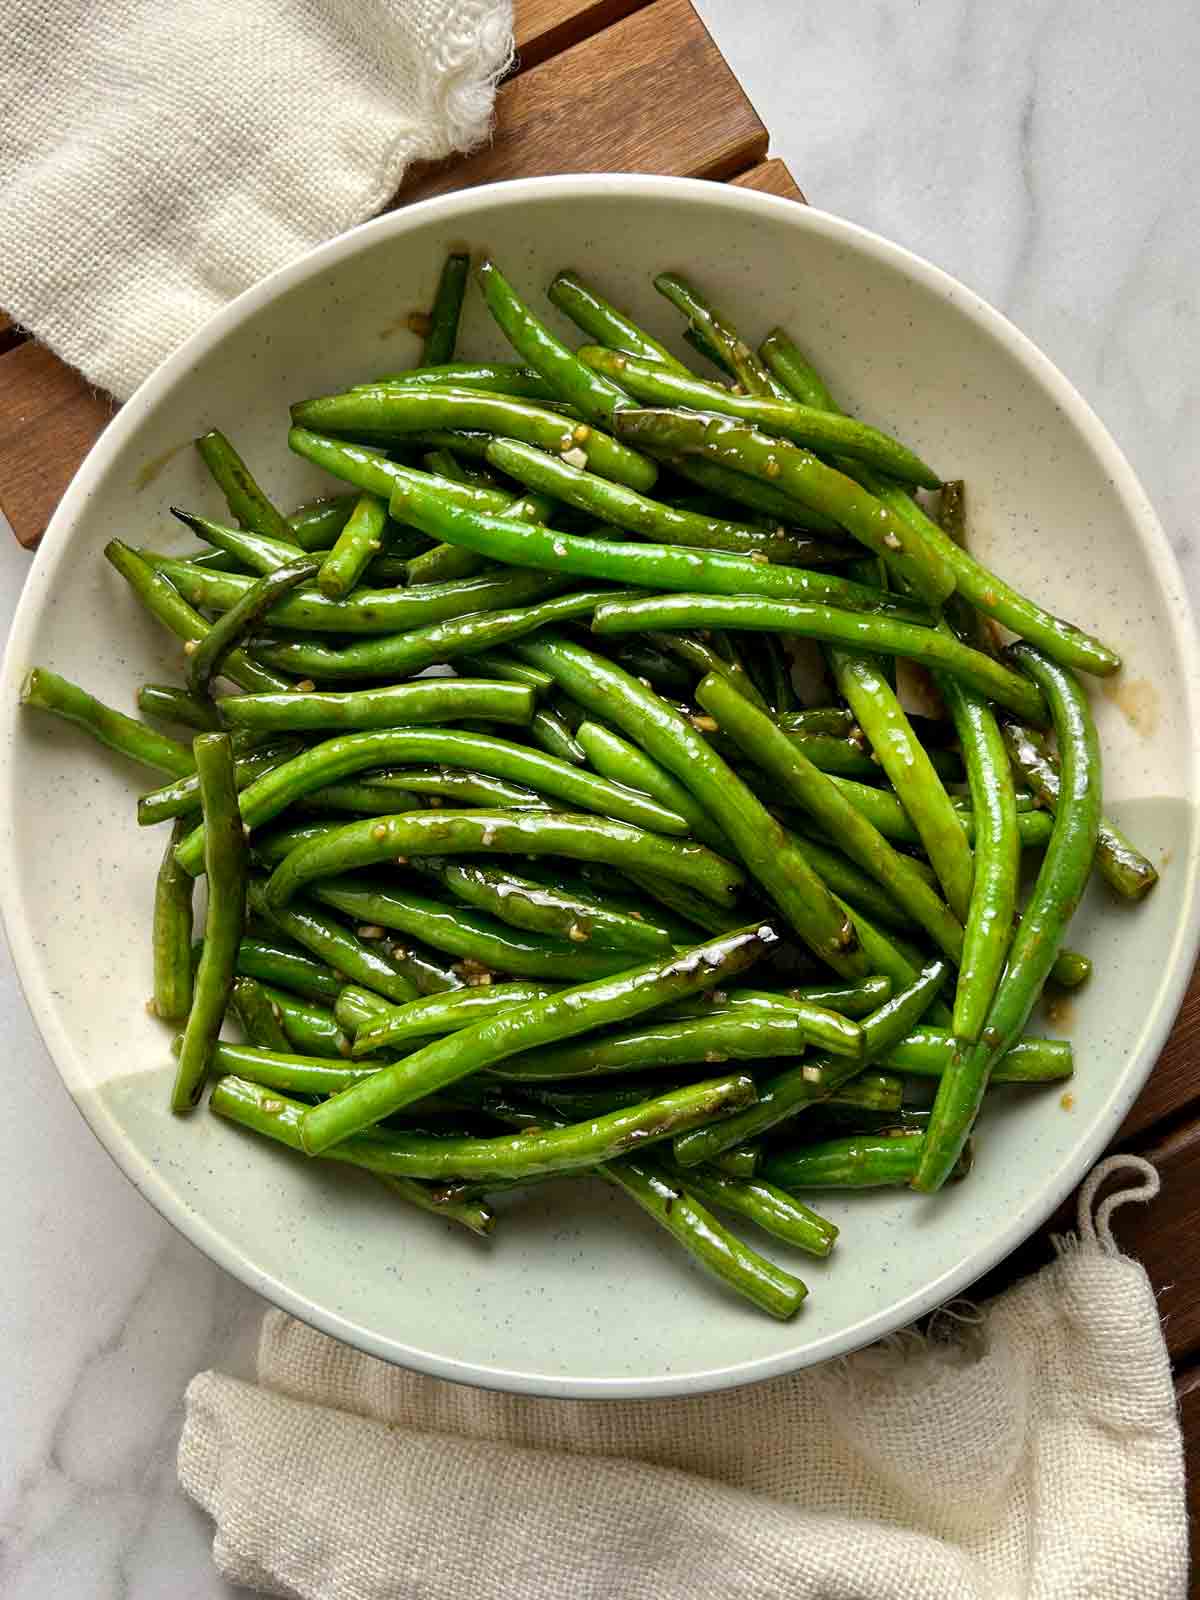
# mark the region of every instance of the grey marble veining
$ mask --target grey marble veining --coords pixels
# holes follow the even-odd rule
[[[1199,148],[1200,11],[1185,0],[1114,0],[1104,8],[1081,0],[1013,0],[1002,6],[967,0],[844,0],[838,7],[770,0],[696,0],[700,10],[811,202],[882,232],[946,268],[1004,310],[1065,370],[1104,418],[1138,470],[1200,599],[1200,565],[1191,524],[1200,486],[1200,329],[1196,289],[1200,228],[1193,153]],[[64,1597],[200,1600],[234,1596],[211,1569],[208,1525],[175,1488],[173,1462],[183,1387],[205,1365],[247,1372],[261,1304],[172,1232],[120,1176],[67,1100],[3,955],[0,959],[0,1026],[6,1049],[6,1143],[0,1174],[0,1600]],[[7,626],[29,558],[0,536],[0,625]]]

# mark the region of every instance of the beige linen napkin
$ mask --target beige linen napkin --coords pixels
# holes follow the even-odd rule
[[[944,1316],[940,1338],[904,1334],[843,1361],[750,1387],[691,1399],[618,1403],[557,1401],[491,1393],[424,1377],[358,1354],[276,1311],[263,1322],[257,1387],[207,1372],[190,1384],[178,1465],[183,1488],[216,1518],[215,1559],[228,1579],[278,1595],[324,1600],[739,1600],[1175,1600],[1185,1592],[1187,1566],[1182,1454],[1171,1377],[1152,1290],[1142,1268],[1115,1249],[1107,1221],[1114,1204],[1153,1197],[1158,1174],[1138,1158],[1117,1157],[1096,1168],[1080,1200],[1079,1237],[1061,1241],[1057,1261],[985,1306]],[[1140,1181],[1096,1206],[1099,1184],[1124,1167]]]
[[[102,0],[0,0],[4,61],[0,106],[0,306],[98,384],[124,399],[172,350],[228,300],[276,268],[382,209],[410,162],[468,149],[488,132],[496,80],[512,56],[511,0]]]

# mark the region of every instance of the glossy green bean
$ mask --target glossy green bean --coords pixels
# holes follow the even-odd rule
[[[1125,899],[1137,901],[1158,882],[1158,873],[1152,864],[1112,822],[1101,816],[1094,867],[1107,884]],[[1058,767],[1053,755],[1041,747],[1032,733],[1017,722],[1006,718],[1001,725],[1004,746],[1013,766],[1044,808],[1052,813],[1056,809],[1060,787]]]
[[[687,373],[688,369],[662,344],[602,297],[574,271],[561,271],[555,276],[547,292],[549,300],[583,331],[604,346],[637,354],[647,360],[656,361],[677,372]]]
[[[695,635],[652,632],[644,636],[658,648],[685,662],[698,677],[702,678],[712,673],[725,677],[739,693],[765,713],[768,707],[765,699],[740,661],[726,659],[712,645]]]
[[[919,1164],[922,1136],[920,1128],[899,1128],[877,1134],[857,1134],[844,1138],[827,1140],[770,1155],[763,1165],[763,1176],[788,1191],[815,1189],[860,1189],[911,1185]],[[948,1177],[961,1178],[969,1169],[972,1157],[969,1144],[958,1156]]]
[[[191,774],[195,769],[193,755],[187,746],[106,705],[75,684],[44,667],[33,667],[20,686],[21,705],[52,713],[81,727],[99,742],[142,765],[173,776]]]
[[[783,493],[768,480],[748,475],[707,457],[678,455],[664,452],[658,458],[668,464],[673,472],[716,497],[771,519],[774,524],[791,528],[793,538],[818,534],[836,536],[836,542],[811,541],[814,553],[807,564],[820,565],[835,559],[848,560],[859,552],[857,542],[847,541],[839,548],[845,537],[838,523]]]
[[[286,1052],[291,1048],[279,1017],[265,989],[254,979],[236,975],[233,981],[231,992],[231,1004],[249,1045],[269,1051]],[[219,1070],[232,1070],[226,1066],[217,1062],[214,1055],[214,1066]]]
[[[759,349],[759,356],[765,367],[799,403],[825,412],[836,412],[838,408],[820,376],[782,329],[777,327],[765,339]]]
[[[772,395],[775,391],[770,375],[727,319],[717,312],[689,282],[676,273],[662,273],[654,278],[654,287],[688,318],[696,343],[720,365],[731,373],[749,394]]]
[[[172,1110],[185,1113],[197,1103],[209,1071],[212,1054],[228,1004],[245,917],[247,869],[245,840],[237,805],[233,757],[228,734],[206,733],[197,735],[193,747],[205,821],[205,865],[208,878],[208,902],[203,953],[195,977],[193,999],[183,1038],[171,1099]]]
[[[348,979],[396,1004],[417,998],[418,989],[379,948],[357,938],[338,921],[310,903],[297,903],[285,908],[268,906],[259,883],[252,881],[247,892],[248,905],[259,915],[264,917],[281,932]]]
[[[575,422],[558,412],[525,400],[464,389],[428,390],[378,387],[306,401],[292,407],[293,422],[300,427],[329,433],[389,440],[441,430],[480,430],[521,440],[561,454],[577,451],[595,473],[644,491],[654,486],[658,470],[650,459],[587,422]]]
[[[742,989],[710,992],[698,1001],[685,1002],[671,1010],[670,1016],[703,1015],[714,1006],[731,1007],[777,1008],[795,1002],[818,1006],[856,1020],[872,1012],[890,997],[891,981],[882,975],[875,975],[849,984],[834,983],[797,986],[783,991],[754,991]]]
[[[242,937],[236,957],[236,970],[239,975],[251,977],[272,988],[287,990],[307,999],[333,1003],[347,980],[325,962],[315,960],[296,946],[259,935]]]
[[[513,566],[672,591],[687,588],[711,595],[772,597],[779,604],[802,599],[836,605],[853,614],[857,608],[892,618],[918,615],[907,602],[831,574],[781,566],[719,551],[701,551],[682,546],[631,542],[569,534],[535,524],[478,514],[447,503],[421,486],[398,485],[393,511],[432,536],[463,545]],[[205,574],[205,580],[220,585],[223,575]],[[1022,702],[1032,702],[1037,697],[1024,693]]]
[[[517,654],[550,672],[565,691],[597,717],[614,724],[690,790],[810,948],[845,978],[866,975],[866,958],[858,947],[853,922],[836,906],[784,830],[693,727],[656,694],[618,666],[562,637],[543,638],[519,645]]]
[[[386,1064],[383,1059],[355,1062],[294,1051],[286,1042],[278,1048],[257,1045],[253,1043],[237,1044],[221,1039],[214,1053],[214,1073],[222,1075],[231,1075],[246,1082],[287,1095],[312,1095],[325,1096],[336,1093],[366,1078]]]
[[[350,1043],[345,1033],[338,1025],[331,1009],[300,998],[272,985],[262,985],[275,1009],[288,1042],[285,1048],[314,1056],[343,1060],[349,1057]]]
[[[114,540],[105,546],[104,555],[130,586],[137,598],[154,617],[186,643],[204,640],[212,627],[164,575],[121,541]],[[290,688],[289,681],[249,658],[243,651],[234,649],[223,664],[224,675],[248,692],[282,690]],[[246,587],[253,583],[253,579],[246,579]]]
[[[632,356],[587,345],[579,353],[580,361],[621,387],[641,405],[681,408],[733,417],[766,434],[780,437],[815,451],[863,460],[898,480],[933,489],[940,485],[940,478],[917,455],[889,435],[837,412],[831,412],[770,396],[737,394],[721,385],[666,371],[660,366]]]
[[[771,926],[760,923],[609,978],[563,990],[516,1011],[508,1010],[427,1046],[306,1114],[301,1127],[306,1149],[315,1154],[356,1133],[418,1099],[517,1053],[573,1037],[599,1027],[623,1022],[745,969],[775,944],[777,936]]]
[[[191,954],[194,880],[175,861],[174,848],[180,842],[183,826],[176,822],[156,878],[152,940],[154,981],[153,1010],[155,1015],[166,1020],[183,1020],[191,1008],[193,988]]]
[[[1070,1041],[1027,1036],[1017,1039],[997,1061],[989,1079],[990,1083],[1037,1083],[1057,1081],[1070,1077],[1074,1069],[1073,1051]],[[910,1076],[940,1078],[950,1065],[959,1046],[953,1032],[925,1024],[913,1030],[879,1058],[879,1064],[891,1071]]]
[[[351,515],[340,532],[336,542],[321,564],[317,576],[317,587],[331,599],[342,599],[356,587],[372,557],[382,549],[387,516],[387,503],[375,495],[363,494],[359,498]]]
[[[1071,672],[1027,644],[1011,646],[1008,655],[1040,686],[1050,705],[1061,762],[1061,791],[1051,836],[1032,891],[1011,944],[1007,962],[979,1041],[957,1055],[941,1080],[913,1185],[924,1192],[933,1192],[946,1180],[973,1126],[993,1065],[1020,1033],[1045,982],[1088,877],[1095,852],[1100,816],[1101,773],[1098,740],[1087,699]]]
[[[307,794],[299,804],[302,810],[324,812],[332,811],[371,815],[423,808],[423,802],[417,797],[390,786],[367,780],[327,784]]]
[[[288,519],[279,512],[254,479],[245,463],[225,435],[218,430],[212,430],[194,441],[196,448],[225,497],[230,510],[241,526],[252,529],[295,545],[297,541]]]
[[[652,629],[727,628],[763,629],[817,639],[829,644],[907,657],[950,673],[981,694],[1039,725],[1046,721],[1045,703],[1038,689],[1003,664],[931,628],[893,616],[857,613],[827,605],[770,598],[758,594],[732,595],[693,592],[601,603],[594,611],[593,630],[608,636]]]
[[[901,933],[912,934],[919,925],[915,917],[901,905],[884,886],[847,856],[811,835],[792,829],[793,841],[822,881],[857,912],[861,910],[883,926]],[[914,871],[923,878],[920,863],[905,855],[904,861],[912,861]]]
[[[296,544],[308,551],[332,548],[351,513],[357,498],[351,495],[321,496],[306,503],[290,514],[286,519]]]
[[[437,543],[407,563],[405,577],[407,584],[414,585],[473,575],[487,570],[491,565],[486,558],[462,547],[444,543]],[[507,504],[496,508],[496,514],[537,522],[550,522],[556,504],[546,496],[532,493],[519,497],[506,497]],[[475,509],[487,509],[481,505]]]
[[[434,388],[479,389],[492,393],[543,401],[555,399],[554,393],[539,373],[531,368],[508,362],[452,361],[432,366],[427,365],[380,377],[353,387],[369,389],[389,385],[406,388]]]
[[[520,685],[484,679],[432,678],[380,688],[345,692],[297,692],[282,694],[228,696],[220,702],[220,715],[227,726],[274,731],[309,731],[340,728],[359,729],[384,728],[472,718],[504,723],[527,724],[535,707],[531,689]]]
[[[399,1006],[371,1006],[368,1001],[375,999],[354,988],[344,990],[339,998],[337,1016],[344,1026],[351,1027],[361,1038],[370,1040],[366,1050],[389,1050],[461,1030],[486,1017],[542,999],[554,992],[553,986],[514,982],[496,984],[423,997]]]
[[[664,544],[718,550],[749,557],[761,556],[779,565],[804,566],[813,548],[813,541],[802,535],[792,535],[784,526],[763,527],[673,507],[575,467],[561,458],[517,441],[498,438],[488,448],[489,462],[527,485],[617,527]]]
[[[731,1212],[791,1245],[823,1259],[831,1253],[839,1232],[837,1226],[797,1200],[777,1185],[762,1179],[740,1180],[715,1170],[694,1167],[684,1170],[670,1164],[671,1169],[690,1192],[707,1205]]]
[[[370,781],[372,788],[430,796],[428,806],[438,809],[447,797],[457,809],[475,805],[498,808],[519,808],[552,809],[551,804],[532,789],[477,772],[443,768],[406,768],[396,771],[373,772]],[[403,805],[391,804],[387,810],[403,810]]]
[[[438,875],[447,889],[457,898],[477,910],[490,913],[501,921],[522,930],[551,935],[588,948],[646,955],[669,952],[673,942],[669,930],[649,919],[609,908],[602,900],[552,889],[500,868],[470,862],[444,864]]]
[[[139,797],[137,807],[137,819],[140,826],[147,826],[178,817],[187,817],[189,830],[196,824],[194,814],[200,810],[200,788],[197,774],[192,772]],[[296,754],[301,747],[301,741],[294,739],[281,739],[264,745],[246,754],[236,756],[234,770],[235,783],[240,792],[258,778],[275,769]]]
[[[447,256],[442,268],[425,335],[422,353],[422,366],[427,367],[450,362],[454,359],[462,307],[470,272],[470,255],[452,251]]]
[[[585,719],[576,730],[576,736],[589,761],[597,773],[613,781],[622,782],[649,795],[685,819],[693,836],[717,851],[727,851],[728,843],[701,804],[681,782],[639,747],[602,724]]]
[[[529,738],[538,746],[552,756],[579,766],[587,765],[586,755],[561,715],[551,707],[543,707],[535,711],[529,722]]]
[[[199,699],[176,686],[148,683],[140,686],[137,692],[137,704],[140,711],[159,720],[177,723],[197,731],[222,731],[219,713],[211,701]]]
[[[673,1158],[685,1167],[711,1161],[723,1151],[757,1138],[791,1116],[832,1096],[862,1070],[862,1064],[826,1052],[760,1082],[758,1103],[721,1126],[698,1130],[675,1141]],[[885,1055],[919,1023],[936,997],[947,971],[944,963],[934,962],[924,967],[906,987],[900,989],[862,1021],[863,1061],[870,1064]]]
[[[193,695],[211,694],[212,679],[220,674],[227,657],[258,632],[260,625],[275,606],[301,584],[318,573],[321,564],[312,556],[304,555],[258,578],[213,625],[203,639],[186,647],[188,689]]]
[[[539,698],[552,688],[553,683],[548,674],[519,662],[501,648],[479,650],[458,658],[458,670],[481,678],[521,684],[531,688]]]

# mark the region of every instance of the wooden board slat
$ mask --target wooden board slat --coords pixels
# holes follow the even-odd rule
[[[759,162],[766,154],[767,132],[688,0],[658,0],[501,86],[496,99],[496,135],[491,145],[473,156],[426,168],[401,187],[398,203],[512,177],[595,171],[625,171],[728,179]]]
[[[0,502],[20,542],[30,548],[38,541],[81,460],[116,410],[116,402],[90,384],[43,345],[26,341],[0,357]]]
[[[1126,1205],[1113,1213],[1113,1234],[1123,1250],[1141,1260],[1156,1290],[1168,1348],[1175,1363],[1190,1359],[1200,1348],[1200,1302],[1195,1287],[1200,1278],[1200,1123],[1192,1122],[1142,1152],[1158,1169],[1163,1186],[1158,1197],[1148,1205]]]
[[[734,185],[748,188],[790,199],[799,203],[806,203],[806,198],[799,188],[785,163],[780,158],[772,158],[740,174],[731,180]]]
[[[1166,1046],[1143,1091],[1120,1130],[1117,1143],[1128,1144],[1168,1118],[1177,1118],[1182,1111],[1200,1103],[1200,965],[1194,972],[1177,1019]]]
[[[578,43],[585,38],[648,4],[652,0],[516,0],[514,20],[515,43],[518,55],[516,71],[526,70]]]

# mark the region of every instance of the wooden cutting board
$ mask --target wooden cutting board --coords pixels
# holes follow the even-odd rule
[[[580,171],[636,171],[734,182],[802,202],[804,198],[783,161],[768,159],[768,132],[687,0],[516,0],[517,67],[498,92],[495,139],[478,154],[411,173],[395,204],[503,178]],[[1112,1148],[1144,1152],[1160,1167],[1164,1192],[1153,1206],[1118,1212],[1116,1231],[1123,1245],[1142,1259],[1160,1295],[1187,1439],[1193,1511],[1200,1512],[1200,1257],[1200,983],[1195,976],[1168,1046]],[[116,410],[116,403],[0,314],[0,502],[21,544],[34,547],[82,457]],[[1074,1200],[980,1288],[985,1293],[1051,1257],[1050,1234],[1073,1225]]]

